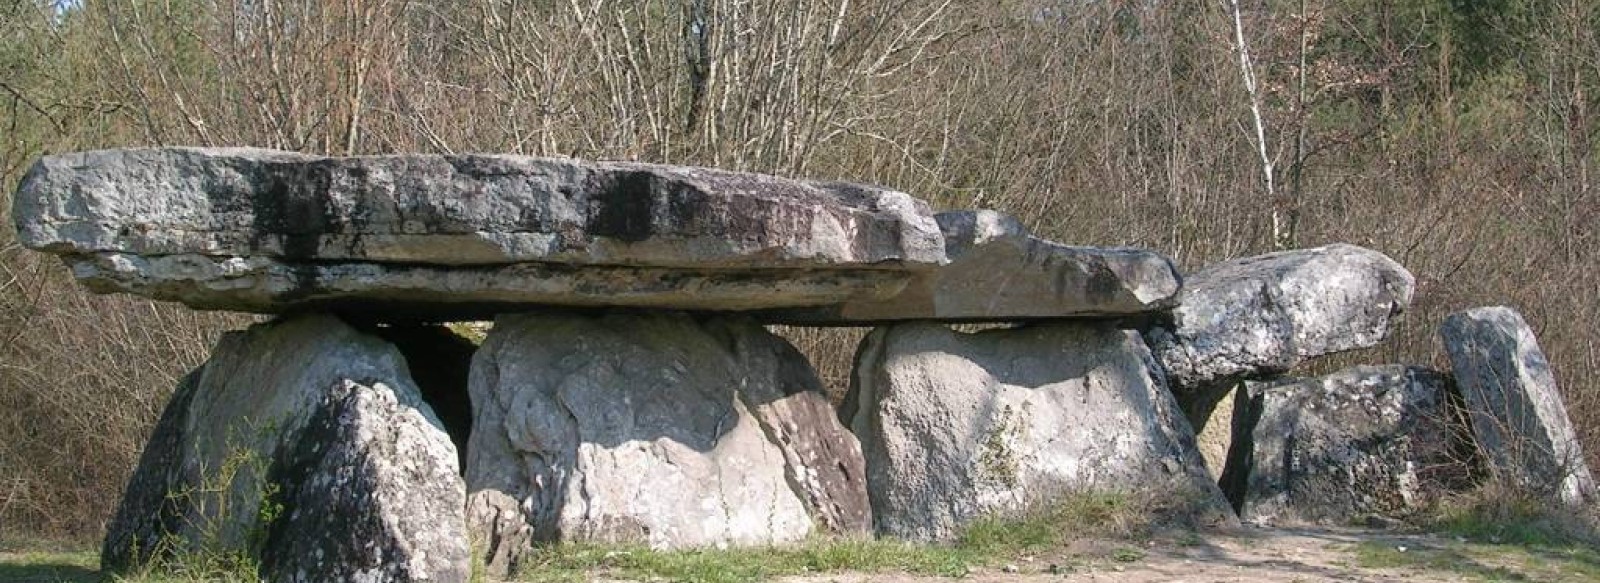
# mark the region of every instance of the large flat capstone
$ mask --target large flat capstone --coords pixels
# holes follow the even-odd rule
[[[379,310],[405,307],[417,312],[482,317],[518,304],[620,305],[708,309],[740,309],[806,306],[895,293],[912,272],[946,263],[942,235],[927,205],[904,193],[867,186],[795,180],[702,168],[493,155],[408,155],[330,158],[267,150],[175,148],[97,151],[44,157],[29,171],[15,197],[15,220],[24,245],[65,256],[77,276],[97,292],[125,291],[203,308],[271,312],[310,308]]]
[[[482,319],[539,306],[630,307],[747,313],[764,321],[822,325],[917,319],[993,321],[1133,314],[1164,309],[1178,291],[1179,280],[1168,259],[1149,251],[1065,246],[1033,237],[1012,218],[988,211],[960,211],[936,216],[925,203],[904,193],[872,186],[802,180],[693,167],[496,155],[402,155],[332,158],[269,150],[174,148],[96,151],[44,157],[26,175],[14,199],[16,227],[25,246],[62,255],[80,281],[97,293],[126,292],[203,308],[271,313],[323,310],[401,320]]]

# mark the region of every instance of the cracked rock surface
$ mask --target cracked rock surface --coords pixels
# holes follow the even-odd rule
[[[597,316],[553,312],[501,316],[475,357],[470,382],[475,416],[466,469],[469,527],[484,544],[491,571],[511,571],[536,541],[636,542],[658,548],[772,544],[801,540],[814,531],[863,532],[869,521],[862,463],[857,440],[838,423],[813,371],[796,350],[752,321],[717,318],[698,320],[679,313],[621,313]]]

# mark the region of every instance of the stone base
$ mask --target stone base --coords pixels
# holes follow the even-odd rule
[[[470,382],[475,415],[467,465],[470,528],[485,544],[491,572],[510,572],[535,543],[561,541],[636,543],[661,548],[772,544],[802,540],[815,531],[864,532],[870,523],[858,441],[838,423],[812,369],[791,345],[750,321],[714,318],[698,321],[686,315],[665,312],[595,316],[556,312],[502,316],[475,357]]]
[[[914,540],[952,540],[972,521],[989,515],[1017,513],[1070,492],[1117,492],[1165,500],[1164,506],[1206,522],[1232,522],[1232,512],[1205,470],[1191,430],[1161,380],[1139,335],[1102,324],[1062,323],[963,334],[935,323],[911,323],[879,328],[864,340],[856,361],[851,391],[842,414],[862,442],[875,523],[880,534]]]

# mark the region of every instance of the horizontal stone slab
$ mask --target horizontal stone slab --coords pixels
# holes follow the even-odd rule
[[[99,293],[126,292],[161,300],[181,302],[194,308],[269,313],[316,310],[366,314],[383,319],[459,320],[482,319],[539,306],[664,308],[697,311],[743,311],[784,306],[809,306],[849,301],[850,297],[892,294],[906,284],[907,273],[887,270],[817,270],[771,269],[720,270],[527,263],[492,266],[437,266],[372,263],[295,263],[265,257],[225,258],[191,254],[148,257],[117,252],[67,257],[75,276],[90,289]]]
[[[704,267],[712,266],[918,268],[945,262],[942,238],[928,205],[906,194],[868,186],[796,180],[703,168],[499,155],[406,155],[330,158],[270,150],[173,148],[94,151],[43,157],[27,174],[16,195],[14,216],[24,245],[57,254],[126,253],[145,255],[196,254],[229,257],[265,257],[306,261],[362,261],[441,265],[481,265],[535,261],[574,264]]]
[[[703,168],[494,155],[408,155],[330,158],[267,150],[175,148],[99,151],[44,157],[28,172],[16,196],[14,216],[24,245],[61,255],[85,285],[101,293],[123,292],[210,309],[273,313],[314,310],[368,313],[381,318],[443,320],[485,317],[546,306],[651,308],[746,313],[765,321],[812,325],[850,325],[899,320],[999,321],[1128,315],[1170,308],[1181,283],[1169,259],[1150,251],[1067,246],[1034,237],[1014,218],[992,211],[931,212],[926,204],[904,193],[870,186],[797,180]]]
[[[940,212],[936,217],[944,236],[949,263],[936,269],[914,273],[900,292],[888,297],[861,296],[840,304],[818,308],[777,311],[772,318],[795,323],[866,323],[929,319],[949,321],[1001,321],[1127,315],[1161,310],[1173,306],[1182,280],[1169,258],[1144,249],[1068,246],[1035,237],[1015,218],[989,210]]]

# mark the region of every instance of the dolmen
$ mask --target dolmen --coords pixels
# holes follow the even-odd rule
[[[1077,492],[1115,491],[1151,500],[1177,518],[1207,525],[1234,525],[1241,495],[1223,492],[1197,452],[1194,430],[1238,383],[1274,378],[1307,358],[1377,344],[1412,299],[1413,277],[1382,253],[1343,244],[1225,262],[1184,279],[1168,258],[1148,250],[1064,245],[1036,237],[1014,218],[989,209],[938,212],[908,194],[877,187],[678,166],[495,155],[403,155],[333,158],[257,149],[164,148],[48,155],[33,166],[14,197],[13,218],[25,246],[58,255],[88,289],[181,302],[197,309],[266,313],[272,319],[223,335],[208,361],[183,379],[156,425],[105,539],[102,560],[107,571],[138,569],[182,552],[220,552],[256,565],[266,580],[467,581],[479,556],[493,573],[512,573],[543,545],[577,542],[640,544],[663,549],[785,544],[821,534],[949,542],[976,519],[1025,513]],[[875,326],[859,346],[843,403],[833,403],[809,361],[768,325]],[[1387,407],[1429,407],[1441,398],[1421,388],[1379,400]],[[495,323],[479,344],[465,340],[443,325],[489,318]]]

